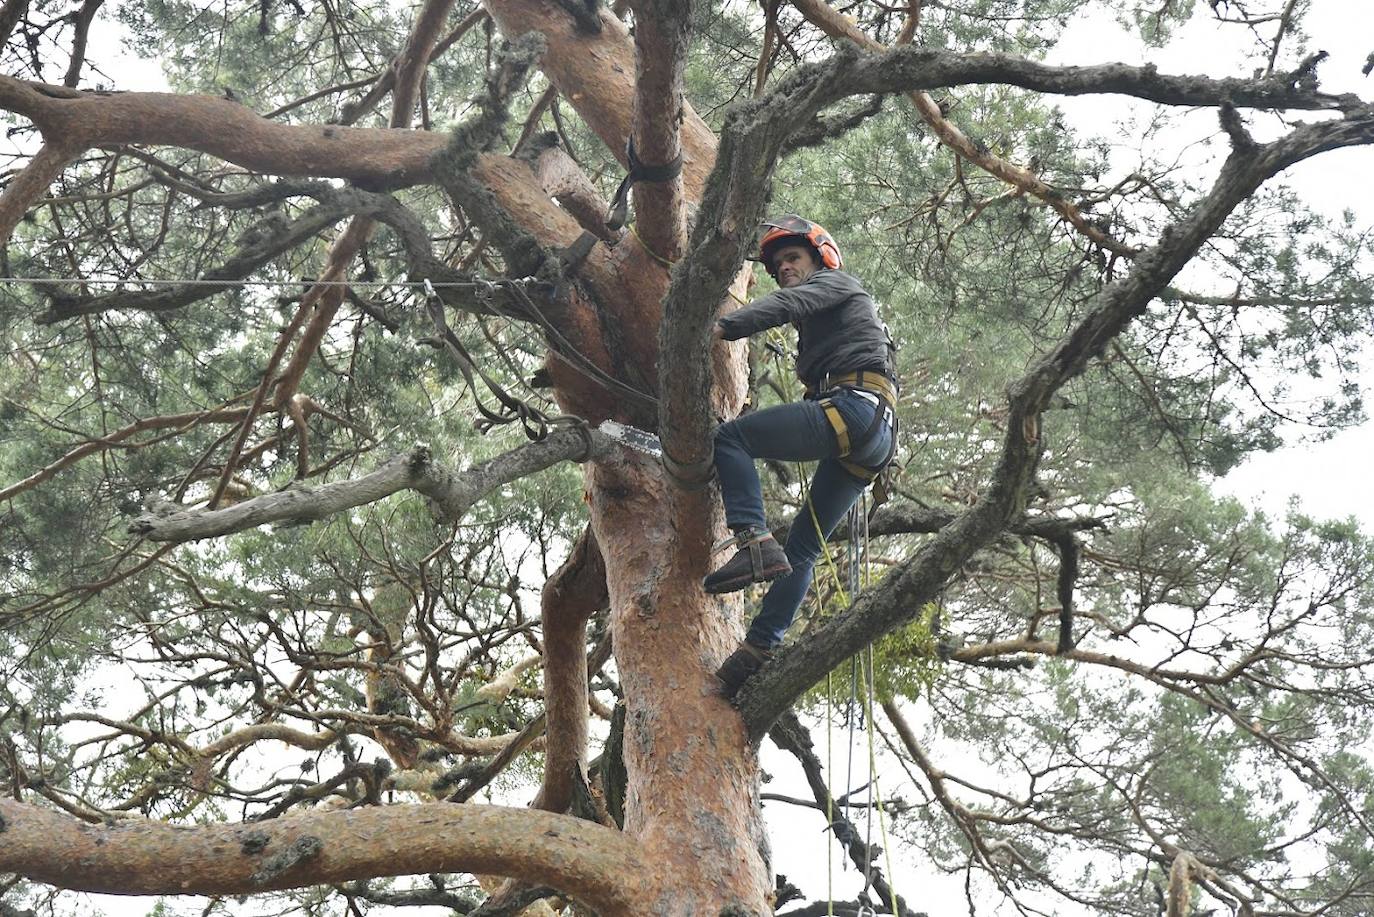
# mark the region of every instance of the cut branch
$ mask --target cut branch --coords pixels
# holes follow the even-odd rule
[[[607,227],[605,222],[606,204],[597,188],[567,152],[560,147],[552,146],[540,151],[534,159],[534,171],[539,182],[549,196],[574,217],[583,230],[594,234],[604,242],[613,243],[618,239],[618,234]]]

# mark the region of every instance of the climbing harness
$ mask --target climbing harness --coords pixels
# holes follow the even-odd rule
[[[887,887],[895,913],[909,912],[899,901],[892,875],[892,866],[887,843],[873,740],[872,698],[875,694],[871,644],[865,652],[864,679],[866,703],[858,707],[858,656],[851,659],[851,696],[846,712],[848,730],[848,786],[843,798],[847,800],[853,793],[854,726],[857,719],[856,706],[865,722],[869,745],[869,778],[864,787],[871,787],[873,799],[868,807],[869,839],[865,844],[864,885],[861,900],[873,885],[871,854],[871,825],[874,807],[878,807],[878,820],[889,877]],[[867,562],[868,540],[868,499],[866,495],[849,511],[849,561],[843,578],[821,526],[811,497],[806,475],[798,467],[798,477],[802,483],[802,496],[822,549],[823,568],[841,606],[849,608],[863,584],[871,584],[871,573]],[[853,373],[828,378],[817,393],[825,394],[837,387],[848,386],[865,391],[882,386],[884,394],[877,395],[885,410],[890,410],[896,399],[896,391],[890,379],[883,373]],[[835,774],[833,757],[834,695],[832,673],[826,675],[826,771]],[[834,796],[827,791],[825,808],[828,832],[835,838],[848,820],[836,813]],[[827,842],[827,916],[834,917],[833,856]],[[819,575],[811,583],[817,614],[824,610]],[[784,358],[783,347],[775,345],[767,347],[778,362]],[[865,900],[859,913],[878,913]],[[784,390],[779,393],[790,400],[792,394]],[[805,524],[800,515],[794,524]],[[894,422],[893,441],[897,437]]]
[[[806,395],[809,400],[815,400],[822,408],[835,434],[839,450],[839,462],[848,473],[866,482],[871,482],[890,464],[896,453],[898,426],[895,408],[897,393],[895,384],[883,374],[871,371],[860,371],[832,377],[828,375],[817,388]],[[834,402],[834,392],[838,389],[847,389],[857,392],[871,400],[876,409],[868,427],[857,436],[853,435]],[[845,457],[863,448],[880,433],[883,422],[888,423],[892,431],[891,443],[880,465],[870,467],[847,461]]]

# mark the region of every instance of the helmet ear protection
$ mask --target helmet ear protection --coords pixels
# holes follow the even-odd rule
[[[833,239],[821,225],[792,214],[787,214],[762,224],[764,231],[759,241],[760,257],[768,273],[776,279],[776,271],[771,258],[777,250],[787,245],[806,245],[813,251],[819,264],[830,269],[840,269],[843,265],[841,253]]]

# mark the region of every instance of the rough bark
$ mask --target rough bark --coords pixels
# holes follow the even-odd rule
[[[592,469],[592,519],[607,565],[615,650],[627,707],[623,753],[628,775],[625,831],[655,864],[655,896],[642,913],[667,915],[714,914],[730,903],[750,914],[767,913],[768,878],[757,794],[757,763],[738,716],[720,694],[712,672],[739,638],[738,625],[700,591],[719,510],[695,516],[679,511],[665,513],[674,490],[660,468],[628,455],[624,461],[601,460]]]
[[[682,155],[681,126],[685,119],[684,75],[690,32],[692,4],[686,0],[639,0],[631,5],[636,19],[635,44],[636,73],[632,135],[638,159],[649,166],[666,165]],[[681,257],[685,230],[685,211],[682,180],[680,174],[666,181],[642,182],[634,186],[634,200],[638,223],[637,240],[660,260],[672,263]]]
[[[596,33],[583,32],[561,6],[547,0],[487,0],[486,7],[507,38],[538,31],[548,45],[540,68],[624,166],[626,140],[631,130],[636,71],[634,43],[625,24],[603,10],[598,11],[602,29]],[[682,130],[684,192],[690,200],[699,194],[714,163],[715,138],[713,132],[691,108],[685,106]]]
[[[546,194],[572,215],[584,231],[591,232],[604,242],[613,243],[618,239],[618,234],[608,229],[605,223],[606,204],[592,182],[565,151],[556,146],[539,153],[534,166],[537,179]]]

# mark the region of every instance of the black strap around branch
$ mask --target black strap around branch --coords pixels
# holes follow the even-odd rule
[[[695,462],[682,462],[674,458],[667,450],[660,445],[662,452],[661,461],[666,472],[680,487],[689,492],[704,489],[714,479],[714,460],[711,456]]]
[[[617,231],[624,226],[628,216],[629,198],[629,191],[632,185],[641,181],[658,183],[670,181],[681,173],[683,162],[681,151],[672,161],[665,164],[648,165],[637,158],[632,135],[627,141],[626,154],[629,170],[619,186],[612,201],[606,220],[607,227]]]

